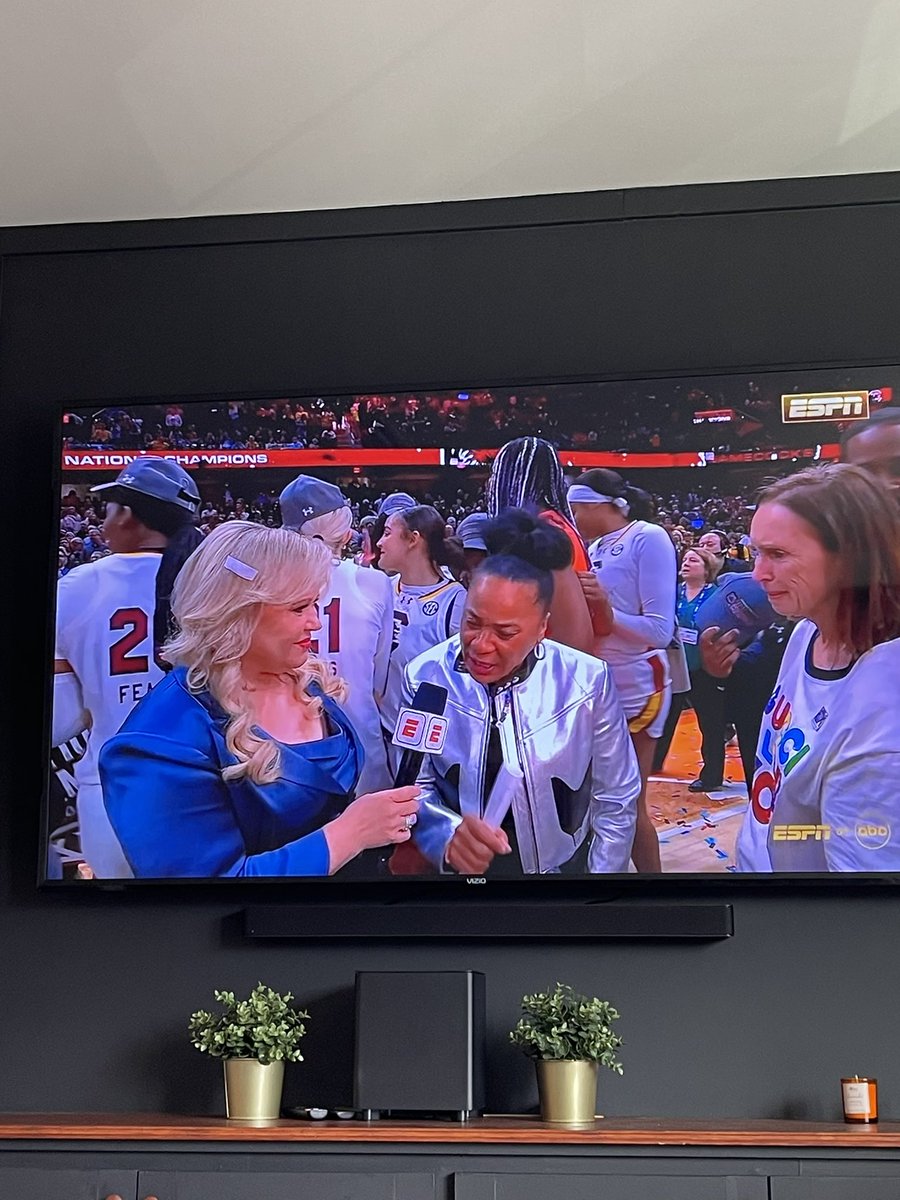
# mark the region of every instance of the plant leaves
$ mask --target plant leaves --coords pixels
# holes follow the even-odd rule
[[[215,991],[213,995],[222,1008],[217,1014],[202,1009],[194,1012],[189,1019],[188,1028],[191,1042],[198,1050],[217,1058],[252,1058],[266,1064],[276,1061],[303,1061],[299,1043],[306,1032],[305,1021],[309,1019],[309,1013],[290,1007],[294,997],[292,992],[280,994],[260,982],[245,1000],[238,1001],[232,991]]]

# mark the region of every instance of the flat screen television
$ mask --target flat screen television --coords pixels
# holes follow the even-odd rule
[[[757,491],[764,482],[838,457],[840,436],[849,424],[893,403],[900,390],[900,365],[661,378],[424,388],[345,395],[166,397],[72,406],[61,411],[55,481],[60,503],[59,525],[50,532],[54,579],[53,612],[60,584],[111,555],[103,530],[104,491],[91,490],[111,482],[136,459],[154,457],[176,462],[189,473],[201,498],[196,524],[204,531],[234,520],[280,525],[279,493],[300,473],[338,485],[352,506],[353,531],[346,553],[358,560],[370,550],[365,533],[385,496],[399,492],[436,507],[451,527],[485,506],[485,486],[498,449],[514,438],[533,435],[553,444],[568,481],[593,467],[609,467],[654,498],[657,520],[683,548],[711,529],[726,534],[728,574],[752,568],[748,533]],[[695,711],[683,706],[665,759],[650,774],[645,804],[659,841],[661,872],[651,878],[697,884],[761,879],[738,871],[734,846],[750,800],[732,721],[726,718],[725,771],[721,786],[690,788],[699,771],[700,735]],[[97,732],[69,728],[56,745],[50,729],[60,724],[59,655],[51,619],[46,656],[48,728],[40,875],[43,884],[83,889],[112,884],[224,881],[187,868],[169,874],[98,873],[87,859],[80,838],[78,792],[84,755]],[[115,727],[127,720],[164,675],[153,663],[152,620],[137,604],[120,603],[115,613],[105,614],[98,670],[107,670]],[[491,868],[475,878],[427,866],[397,874],[386,854],[364,855],[332,875],[261,874],[254,882],[280,885],[279,896],[289,900],[304,883],[330,898],[362,884],[390,897],[493,882]],[[590,872],[527,871],[521,863],[496,881],[502,891],[550,899],[563,884],[589,895],[607,881],[627,890],[649,877],[629,866],[605,876]],[[889,835],[890,799],[897,781],[884,779],[884,797],[865,796],[856,828],[838,830],[816,825],[785,825],[782,840],[798,845],[847,836],[874,848]],[[353,635],[328,611],[321,613],[320,654],[352,643]],[[871,881],[891,877],[876,868],[843,876]]]

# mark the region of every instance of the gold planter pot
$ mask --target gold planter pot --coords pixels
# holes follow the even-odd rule
[[[536,1060],[536,1064],[541,1117],[548,1123],[572,1125],[588,1125],[593,1123],[596,1109],[598,1063],[593,1061],[551,1060]]]
[[[226,1117],[231,1120],[254,1121],[267,1121],[279,1118],[284,1074],[284,1061],[279,1061],[268,1064],[263,1064],[254,1059],[236,1059],[223,1060],[225,1084]]]

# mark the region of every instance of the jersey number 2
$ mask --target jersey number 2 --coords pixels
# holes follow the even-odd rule
[[[109,647],[109,665],[110,675],[134,674],[147,672],[149,665],[148,655],[130,655],[130,651],[147,639],[149,622],[147,614],[140,608],[120,608],[110,618],[109,627],[111,631],[126,630],[122,637]]]

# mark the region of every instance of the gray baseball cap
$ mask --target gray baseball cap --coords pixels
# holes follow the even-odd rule
[[[379,516],[389,516],[398,512],[418,506],[418,502],[408,493],[398,492],[389,494],[379,503],[377,511]]]
[[[335,485],[312,476],[300,475],[284,488],[279,498],[283,526],[299,531],[306,522],[314,518],[349,506],[349,501]]]
[[[170,459],[153,456],[143,456],[136,459],[123,469],[114,481],[92,487],[91,493],[105,493],[115,489],[129,491],[150,497],[165,503],[169,503],[193,513],[199,508],[200,500],[198,488],[189,474],[175,462]],[[107,498],[115,499],[114,495]]]
[[[464,549],[471,549],[487,552],[487,547],[484,541],[482,532],[484,524],[489,518],[487,513],[480,512],[474,512],[465,517],[456,528],[456,536],[462,543]]]

